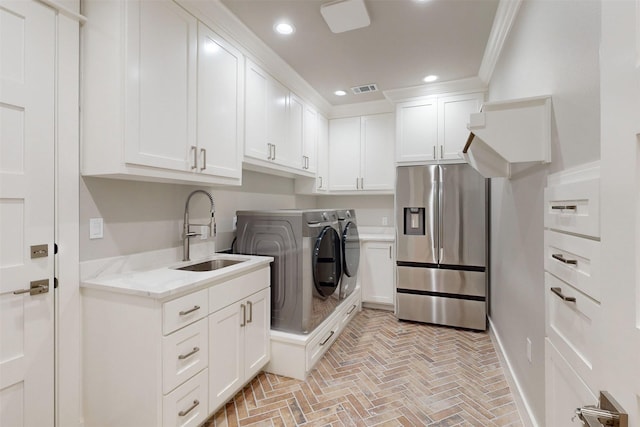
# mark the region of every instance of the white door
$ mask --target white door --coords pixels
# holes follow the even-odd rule
[[[303,124],[304,133],[303,144],[303,155],[306,156],[306,169],[310,172],[316,172],[317,168],[317,152],[318,126],[317,112],[309,106],[305,106]]]
[[[317,117],[318,134],[317,163],[317,176],[316,189],[324,191],[328,190],[329,164],[329,137],[328,120],[324,117],[318,114]]]
[[[303,150],[302,150],[304,134],[303,124],[304,106],[301,100],[291,93],[289,99],[288,120],[289,132],[286,139],[286,144],[282,146],[278,146],[279,151],[277,161],[298,169],[305,169],[306,163],[303,157]]]
[[[244,71],[242,54],[207,27],[200,23],[198,27],[198,108],[197,141],[199,153],[198,169],[200,173],[233,178],[241,178],[241,147],[243,100],[242,90]]]
[[[53,260],[54,236],[54,95],[56,20],[55,12],[38,2],[25,0],[15,1],[1,1],[0,6],[0,200],[0,425],[13,427],[30,426],[52,426],[54,421],[54,264]],[[15,292],[30,288],[30,282],[48,280],[49,292],[36,295]],[[48,256],[32,258],[30,249],[35,245],[45,245]]]
[[[437,134],[438,136],[437,121],[438,108],[436,96],[425,100],[415,101],[399,104],[396,109],[397,119],[397,143],[396,158],[398,162],[410,162],[432,160],[436,159]]]
[[[394,285],[393,244],[384,242],[366,242],[362,245],[363,255],[363,261],[361,271],[362,300],[365,302],[370,302],[382,304],[394,304]]]
[[[271,160],[272,156],[271,141],[268,140],[267,133],[267,76],[259,67],[249,60],[246,61],[245,86],[245,146],[244,151],[246,156],[262,160]]]
[[[440,159],[446,159],[457,160],[461,159],[460,153],[464,147],[470,131],[466,127],[469,121],[470,113],[479,113],[483,99],[483,93],[474,93],[464,95],[446,97],[438,99],[438,116],[439,126],[438,139],[439,151],[436,156]]]
[[[288,89],[270,76],[266,77],[266,105],[267,141],[274,145],[273,150],[272,159],[281,164],[294,167],[298,167],[299,163],[299,148],[297,154],[291,149],[288,124],[289,120],[288,113],[289,93]],[[251,126],[251,122],[247,125]]]
[[[125,116],[126,124],[126,162],[176,170],[190,170],[194,165],[196,138],[196,113],[197,37],[197,20],[173,1],[127,1],[127,50],[126,91],[127,95]]]
[[[243,332],[245,321],[243,310],[246,310],[246,305],[242,308],[239,302],[213,313],[209,317],[209,374],[210,378],[209,385],[209,410],[213,411],[229,399],[244,381],[244,336]]]
[[[244,330],[245,356],[245,379],[251,378],[259,372],[269,359],[270,355],[270,289],[265,289],[249,297],[246,302],[247,306],[247,318]]]
[[[361,177],[362,177],[360,189],[369,190],[393,190],[395,185],[394,142],[394,118],[393,114],[381,114],[362,117],[361,168]]]
[[[334,119],[329,121],[329,160],[330,190],[355,190],[359,189],[360,169],[360,134],[361,130],[360,117]]]

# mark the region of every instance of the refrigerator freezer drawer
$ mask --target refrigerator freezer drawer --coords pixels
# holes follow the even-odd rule
[[[402,289],[460,295],[466,295],[486,297],[486,273],[484,272],[453,270],[433,268],[429,268],[397,266],[397,289]]]
[[[398,319],[422,322],[479,330],[486,330],[486,301],[469,300],[453,298],[397,293],[397,315]]]

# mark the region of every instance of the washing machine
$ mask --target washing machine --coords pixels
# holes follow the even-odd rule
[[[360,244],[356,218],[356,213],[354,209],[340,209],[336,211],[338,218],[340,230],[342,261],[342,276],[340,292],[340,298],[343,299],[349,296],[355,290],[357,283],[357,274],[359,266],[360,256]]]
[[[270,256],[274,258],[271,268],[271,329],[301,334],[309,333],[331,314],[339,303],[342,268],[340,229],[336,212],[332,210],[274,210],[270,211],[237,211],[237,230],[236,253]]]

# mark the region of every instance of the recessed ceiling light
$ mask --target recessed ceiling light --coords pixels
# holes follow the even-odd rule
[[[274,29],[277,33],[285,35],[289,35],[295,32],[295,28],[292,24],[285,22],[281,22],[274,25]]]
[[[425,77],[424,77],[423,81],[427,83],[433,82],[437,80],[438,78],[438,76],[434,75],[429,75]]]
[[[347,94],[346,91],[342,90],[338,90],[334,92],[335,95],[340,96],[345,96]]]

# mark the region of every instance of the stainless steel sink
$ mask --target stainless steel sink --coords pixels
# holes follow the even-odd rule
[[[210,271],[217,270],[223,268],[241,263],[247,260],[218,259],[217,259],[207,261],[189,265],[175,269],[180,270],[200,272]]]

